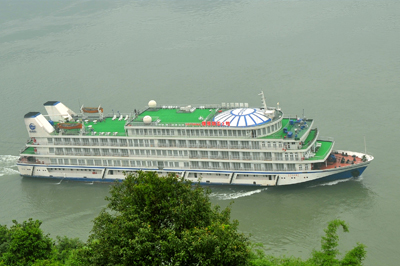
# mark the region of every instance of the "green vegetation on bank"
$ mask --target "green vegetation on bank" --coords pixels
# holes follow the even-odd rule
[[[210,191],[197,184],[193,185],[189,182],[175,176],[160,177],[154,172],[139,172],[135,174],[129,174],[123,182],[117,183],[111,187],[107,207],[94,220],[94,225],[88,240],[85,244],[78,239],[72,239],[65,237],[57,237],[54,241],[40,229],[41,222],[30,219],[21,223],[14,221],[12,227],[0,226],[0,265],[69,266],[98,265],[232,265],[271,266],[275,265],[298,266],[342,266],[361,265],[366,254],[364,245],[359,244],[339,259],[337,230],[341,227],[348,233],[348,227],[343,221],[337,220],[330,222],[322,238],[320,251],[313,251],[308,260],[290,257],[276,257],[268,255],[251,243],[248,236],[238,232],[238,220],[230,220],[230,207],[222,209],[218,206],[212,206],[209,197]]]

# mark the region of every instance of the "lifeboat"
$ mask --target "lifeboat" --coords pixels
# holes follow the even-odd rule
[[[103,109],[101,106],[100,108],[96,107],[82,107],[82,112],[87,113],[103,113]]]
[[[80,129],[82,128],[82,124],[81,123],[73,122],[71,123],[59,123],[58,126],[60,129]]]

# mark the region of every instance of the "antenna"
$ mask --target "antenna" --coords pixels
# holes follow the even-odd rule
[[[365,148],[364,146],[365,150],[365,156],[367,153],[366,141],[366,137],[364,135],[364,144]]]
[[[261,91],[260,94],[257,95],[261,96],[261,100],[264,108],[264,113],[267,109],[267,107],[265,97],[263,91]]]

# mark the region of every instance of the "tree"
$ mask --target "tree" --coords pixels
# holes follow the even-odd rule
[[[111,196],[106,198],[109,202],[107,206],[94,221],[94,225],[89,238],[85,255],[88,264],[95,265],[246,265],[250,255],[250,244],[248,238],[237,232],[238,222],[230,220],[230,207],[222,210],[218,207],[212,207],[209,198],[209,190],[205,190],[198,184],[193,186],[190,182],[171,174],[165,177],[160,177],[154,172],[139,172],[135,174],[128,174],[125,180],[120,183],[116,183],[110,190]]]
[[[321,246],[322,251],[313,251],[310,259],[304,261],[299,258],[291,257],[276,257],[268,255],[268,257],[261,249],[253,248],[250,260],[250,266],[361,266],[366,254],[365,247],[364,245],[357,243],[357,246],[351,250],[347,252],[343,259],[339,260],[337,256],[339,253],[338,248],[338,240],[337,229],[342,225],[344,232],[349,232],[348,227],[343,220],[333,220],[328,225],[327,229],[325,229],[325,236],[322,237]]]
[[[5,265],[32,265],[37,260],[47,259],[51,254],[53,242],[48,235],[44,235],[42,230],[40,229],[41,221],[37,220],[33,221],[30,217],[30,219],[20,224],[15,220],[13,220],[13,224],[8,230],[4,225],[1,230],[0,237],[2,242],[2,260]]]
[[[353,250],[348,251],[342,260],[340,260],[336,257],[339,253],[338,248],[338,240],[337,229],[341,226],[344,232],[349,232],[348,226],[344,221],[340,220],[333,220],[328,224],[328,228],[324,230],[326,235],[322,238],[321,243],[321,247],[322,251],[313,251],[312,257],[309,261],[317,265],[326,266],[338,265],[343,266],[357,266],[361,265],[366,255],[365,247],[363,244],[357,243],[357,246],[352,249]]]

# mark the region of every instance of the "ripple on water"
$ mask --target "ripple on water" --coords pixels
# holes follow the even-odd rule
[[[0,176],[7,175],[19,174],[19,173],[16,169],[12,169],[17,167],[16,164],[19,157],[18,156],[8,155],[0,155]]]

